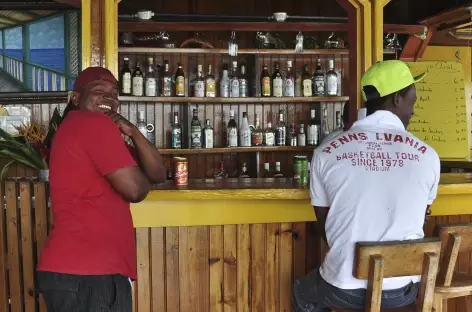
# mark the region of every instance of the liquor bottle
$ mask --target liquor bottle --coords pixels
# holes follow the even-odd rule
[[[145,111],[138,111],[137,122],[136,126],[141,134],[143,134],[144,137],[148,138],[147,123],[146,125],[145,115]]]
[[[328,119],[328,110],[325,108],[323,111],[322,129],[321,134],[321,135],[323,139],[330,134],[329,124]]]
[[[120,73],[120,84],[121,82],[120,93],[122,95],[127,96],[131,95],[132,86],[132,82],[131,78],[132,74],[129,65],[129,58],[125,57],[124,60],[124,64],[122,69]]]
[[[164,72],[162,75],[162,96],[167,97],[173,96],[172,95],[173,84],[172,79],[172,75],[169,68],[169,64],[167,60],[165,60],[164,63]]]
[[[228,76],[228,72],[227,65],[225,64],[223,64],[223,70],[222,77],[220,83],[220,96],[225,98],[230,96],[230,80]]]
[[[241,66],[241,71],[239,79],[239,96],[242,97],[248,97],[249,95],[249,85],[247,76],[246,71],[246,67],[243,63]]]
[[[282,76],[280,72],[280,68],[278,63],[275,63],[275,70],[272,77],[272,88],[273,96],[276,97],[282,97],[283,95],[283,83]]]
[[[242,178],[250,178],[249,171],[248,173],[247,166],[246,162],[243,162],[242,165],[241,171],[239,177]]]
[[[182,128],[180,123],[179,118],[178,112],[174,112],[174,120],[172,125],[171,136],[171,148],[175,149],[179,149],[182,148]]]
[[[161,96],[162,92],[162,78],[161,73],[162,75],[162,70],[163,70],[159,64],[157,64],[155,69],[156,87],[156,96]]]
[[[204,97],[205,95],[205,81],[203,77],[203,74],[202,65],[199,64],[197,67],[197,77],[194,82],[194,97]]]
[[[275,170],[273,176],[275,178],[284,178],[284,176],[281,171],[281,164],[280,162],[276,162],[275,165]]]
[[[316,65],[315,73],[314,74],[313,79],[314,95],[317,96],[324,96],[325,94],[325,75],[323,72],[320,59],[318,59]]]
[[[216,97],[216,84],[215,79],[212,72],[212,68],[211,65],[208,65],[208,73],[205,82],[206,97]]]
[[[272,172],[270,170],[270,164],[268,163],[264,163],[264,170],[263,177],[266,178],[272,178]]]
[[[175,95],[179,97],[181,97],[185,96],[185,76],[182,67],[181,63],[178,63],[178,67],[175,74]]]
[[[239,78],[237,72],[237,61],[233,61],[233,65],[230,82],[231,87],[230,92],[230,96],[233,97],[239,97]]]
[[[205,125],[203,129],[202,140],[202,147],[205,148],[213,148],[214,146],[214,131],[210,124],[210,120],[208,119],[205,120]]]
[[[308,71],[308,66],[306,63],[304,66],[304,70],[302,74],[302,96],[305,97],[310,97],[313,95],[312,92],[312,80],[311,76]]]
[[[292,65],[292,61],[287,61],[287,73],[286,77],[284,81],[284,89],[283,96],[288,97],[294,97],[295,95],[295,77],[293,73]]]
[[[307,145],[310,146],[317,146],[319,141],[319,126],[315,119],[316,115],[315,116],[316,112],[313,108],[310,113],[311,117],[307,128]]]
[[[250,147],[251,145],[251,130],[249,126],[247,112],[243,112],[243,118],[240,129],[239,133],[240,139],[240,145],[238,146],[245,147]]]
[[[154,63],[153,58],[148,58],[148,67],[146,71],[145,80],[145,95],[148,96],[156,96],[157,89],[156,86],[157,86],[156,81],[156,74],[154,70]]]
[[[142,96],[144,95],[143,90],[144,76],[142,71],[141,70],[139,61],[137,61],[136,64],[136,68],[132,76],[132,95],[135,96]]]
[[[267,146],[275,146],[275,129],[272,128],[272,124],[273,123],[269,122],[267,123],[267,127],[264,133],[264,145]]]
[[[190,139],[191,144],[191,148],[201,148],[202,146],[201,141],[202,129],[201,124],[198,118],[198,111],[197,109],[193,109],[193,117],[192,119],[190,129],[191,127],[191,141]]]
[[[282,110],[280,110],[279,113],[279,121],[278,121],[276,126],[275,141],[275,145],[278,146],[285,146],[286,144],[286,126],[284,120],[284,114]]]
[[[262,128],[260,126],[260,121],[258,116],[256,114],[255,117],[256,122],[254,130],[252,132],[251,136],[252,146],[261,146],[263,145],[263,141],[264,135]]]
[[[300,130],[297,136],[297,145],[300,146],[306,146],[306,136],[304,126],[304,124],[300,124]]]
[[[326,94],[329,96],[336,96],[338,92],[338,78],[337,74],[334,69],[334,60],[330,59],[332,60],[329,60],[329,68],[326,74],[326,80],[327,84],[326,89]]]
[[[335,113],[336,119],[336,125],[334,130],[332,131],[342,131],[343,129],[341,117],[341,113],[340,111],[336,111]]]
[[[270,97],[271,93],[271,79],[268,70],[267,65],[264,65],[261,74],[261,96],[264,97]]]
[[[235,119],[235,114],[234,110],[230,110],[230,119],[228,123],[227,130],[227,146],[230,147],[237,147],[238,145],[238,134],[237,125]]]
[[[295,126],[295,124],[291,123],[293,124],[290,124],[287,134],[287,142],[286,140],[287,145],[292,146],[297,146],[297,136]]]

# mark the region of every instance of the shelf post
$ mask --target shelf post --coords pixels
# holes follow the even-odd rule
[[[384,48],[383,39],[384,35],[383,31],[384,27],[384,8],[391,0],[370,0],[372,3],[372,19],[373,39],[372,54],[373,60],[372,58],[373,64],[383,60],[383,54]]]

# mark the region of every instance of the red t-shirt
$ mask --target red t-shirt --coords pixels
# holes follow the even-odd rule
[[[129,203],[111,187],[104,176],[119,169],[137,165],[126,146],[119,129],[110,117],[100,113],[84,111],[72,111],[59,127],[53,141],[50,159],[50,191],[53,214],[53,227],[41,253],[37,270],[80,275],[96,275],[119,274],[136,279],[136,255],[133,224]]]

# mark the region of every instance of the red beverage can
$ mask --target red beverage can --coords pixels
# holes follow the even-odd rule
[[[174,177],[175,185],[178,186],[187,186],[188,184],[188,162],[186,158],[180,157],[174,157],[174,166],[175,164]]]

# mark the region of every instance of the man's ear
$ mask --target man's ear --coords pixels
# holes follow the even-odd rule
[[[79,98],[80,94],[78,92],[72,91],[70,97],[70,101],[74,106],[78,106],[79,100]]]
[[[392,103],[393,107],[397,108],[399,106],[400,102],[400,96],[398,92],[396,92],[392,97]]]

